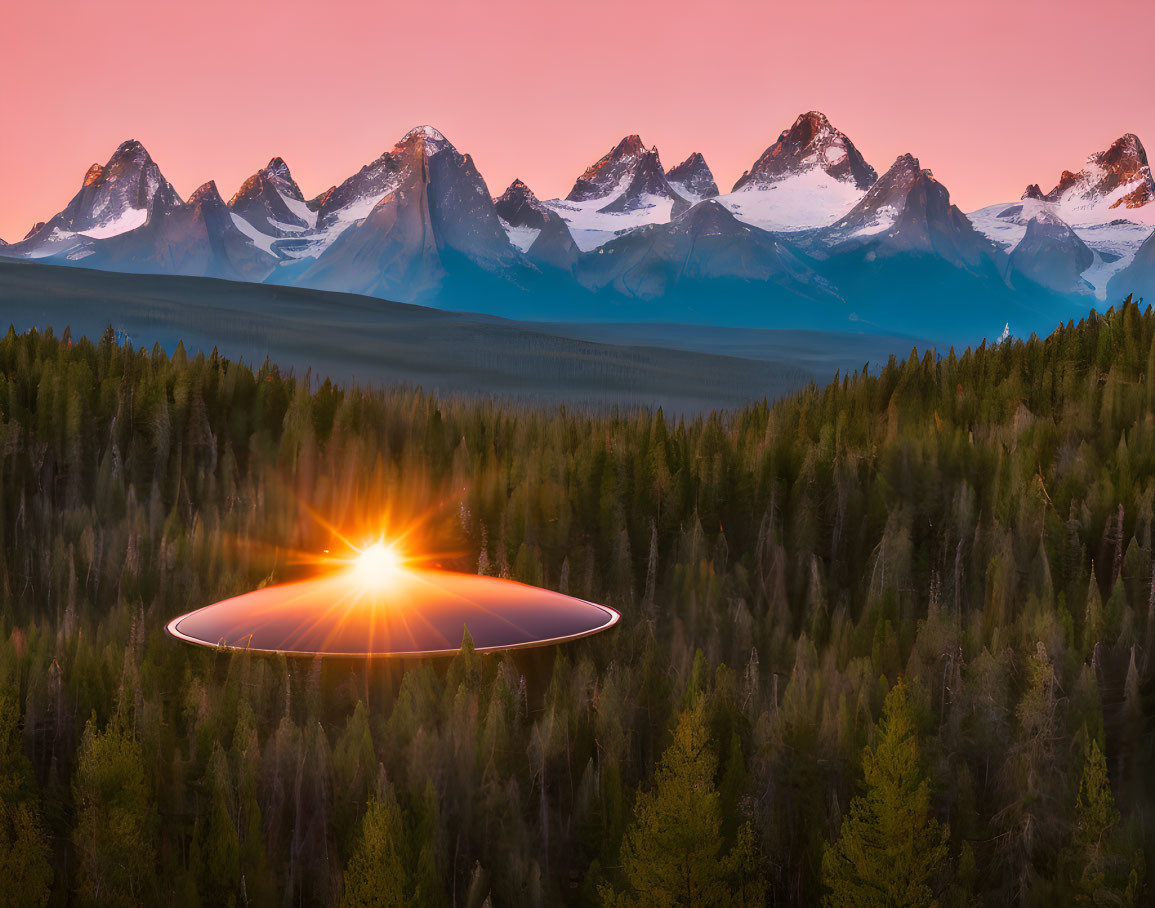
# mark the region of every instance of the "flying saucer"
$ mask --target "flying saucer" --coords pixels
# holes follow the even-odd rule
[[[588,636],[613,626],[621,618],[617,610],[539,588],[494,577],[403,567],[386,548],[375,547],[362,553],[348,570],[308,580],[267,587],[212,604],[172,620],[165,630],[176,639],[210,647],[283,654],[352,657],[413,657],[451,654],[459,650],[466,627],[478,652],[551,645]]]

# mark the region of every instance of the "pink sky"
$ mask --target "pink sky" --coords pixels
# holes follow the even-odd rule
[[[518,175],[543,199],[565,193],[580,172],[627,132],[657,144],[667,167],[700,149],[724,191],[802,110],[824,110],[881,173],[899,153],[911,151],[944,183],[964,210],[1017,197],[1029,181],[1050,185],[1123,132],[1135,132],[1155,149],[1155,100],[1137,36],[1150,27],[1150,0],[911,2],[751,2],[667,3],[590,0],[580,5],[549,0],[411,0],[407,2],[202,0],[198,2],[15,0],[5,6],[1,46],[0,237],[12,241],[68,203],[90,163],[105,161],[121,140],[140,138],[182,197],[210,178],[226,198],[273,155],[284,156],[307,197],[319,193],[383,152],[414,124],[432,123],[474,159],[495,195]]]

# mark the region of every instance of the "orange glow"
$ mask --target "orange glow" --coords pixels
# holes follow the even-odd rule
[[[403,564],[403,560],[394,548],[382,542],[377,542],[360,551],[351,561],[351,571],[356,581],[366,590],[381,589],[396,581]]]
[[[431,501],[421,499],[417,490],[425,485],[416,479],[406,494],[393,494],[384,501],[365,502],[363,513],[350,515],[347,528],[339,528],[305,501],[297,502],[307,520],[324,532],[329,546],[324,552],[276,549],[289,565],[310,567],[321,572],[347,573],[368,589],[392,582],[398,572],[421,567],[440,567],[442,562],[458,558],[463,552],[438,550],[434,541],[446,536],[445,515],[452,514],[457,498]]]
[[[587,636],[615,625],[621,616],[613,609],[543,589],[492,577],[407,567],[383,543],[368,548],[353,560],[351,567],[310,580],[267,587],[211,605],[172,620],[166,628],[173,637],[201,645],[293,654],[361,657],[380,656],[426,656],[457,652],[467,627],[478,651],[513,649],[552,644]]]

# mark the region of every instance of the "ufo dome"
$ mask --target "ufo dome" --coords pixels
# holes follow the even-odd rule
[[[451,654],[459,650],[466,627],[477,651],[503,650],[555,644],[594,634],[615,625],[621,616],[614,609],[532,586],[498,578],[436,570],[404,569],[389,571],[385,565],[377,578],[349,572],[263,588],[204,607],[171,620],[166,629],[171,636],[184,641],[211,647],[284,654],[353,657],[409,657]]]

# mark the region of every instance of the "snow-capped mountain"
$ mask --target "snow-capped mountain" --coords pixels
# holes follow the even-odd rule
[[[276,266],[277,259],[261,248],[236,226],[236,219],[222,199],[214,182],[210,181],[194,191],[186,203],[162,213],[154,213],[142,227],[94,243],[90,256],[83,260],[84,266],[129,272],[217,277],[233,280],[263,281]]]
[[[985,258],[993,258],[995,247],[975,229],[965,215],[951,203],[948,190],[911,154],[900,155],[887,172],[872,185],[858,204],[820,235],[825,245],[842,250],[870,246],[875,257],[914,253],[933,255],[956,267],[973,267]]]
[[[426,125],[409,131],[391,151],[381,156],[327,196],[319,208],[317,234],[310,251],[317,253],[315,261],[282,277],[286,282],[409,300],[426,299],[463,274],[478,271],[495,274],[518,265],[518,254],[511,244],[485,184],[469,156],[460,154],[441,133]]]
[[[1027,284],[1013,289],[1006,281],[1006,256],[951,203],[948,190],[912,155],[904,154],[883,174],[852,210],[831,226],[806,238],[807,248],[821,261],[821,272],[839,288],[852,320],[866,327],[889,326],[890,330],[964,332],[967,325],[981,324],[988,336],[994,337],[1008,322],[1017,334],[1051,324],[1044,313],[1055,301],[1046,288]]]
[[[865,192],[875,181],[878,174],[863,158],[849,138],[830,124],[828,118],[818,110],[800,114],[790,128],[782,132],[777,141],[760,156],[751,169],[742,175],[733,188],[734,192],[749,186],[767,186],[807,170],[819,169],[835,179],[853,184]]]
[[[1155,224],[1155,186],[1145,150],[1137,136],[1128,133],[1111,144],[1106,150],[1092,154],[1079,172],[1064,171],[1058,183],[1047,193],[1043,193],[1038,183],[1028,186],[1023,195],[1023,199],[1032,199],[1052,203],[1066,222],[1079,226],[1089,223],[1101,223],[1112,218],[1106,212],[1113,212],[1113,216]]]
[[[542,201],[519,179],[494,199],[472,161],[433,127],[418,127],[353,175],[310,199],[277,157],[243,183],[226,206],[211,181],[183,201],[139,142],[124,142],[104,166],[92,165],[69,205],[18,242],[0,246],[0,254],[110,270],[209,276],[316,287],[519,317],[698,320],[709,323],[921,332],[1000,331],[1008,321],[1016,333],[1052,326],[1093,293],[1112,302],[1132,290],[1150,293],[1155,276],[1155,204],[1147,156],[1136,137],[1126,134],[1048,192],[1031,186],[1024,198],[962,215],[943,186],[911,155],[902,155],[880,179],[847,137],[813,111],[799,117],[723,197],[700,152],[664,171],[657,151],[635,135],[622,139],[578,178],[567,198]]]
[[[832,126],[824,114],[812,111],[800,115],[737,181],[731,193],[720,197],[720,201],[742,221],[773,231],[796,231],[829,226],[853,208],[877,179],[877,175],[847,136]]]
[[[247,179],[227,205],[234,215],[236,226],[258,246],[268,252],[276,255],[276,241],[283,237],[299,238],[316,227],[317,213],[309,208],[300,189],[292,177],[288,167],[281,157],[275,157],[263,168]]]
[[[102,269],[149,273],[168,273],[261,281],[270,273],[277,261],[238,229],[212,181],[201,186],[184,203],[141,143],[131,139],[121,144],[104,166],[95,163],[85,175],[81,189],[65,209],[46,222],[35,226],[26,239],[4,250],[6,254],[63,261]]]
[[[692,201],[678,193],[670,183],[662,167],[656,146],[648,149],[637,134],[623,139],[578,177],[571,191],[564,200],[554,199],[544,203],[565,221],[580,250],[588,251],[623,233],[647,224],[664,223],[689,207]]]
[[[693,203],[719,196],[719,191],[712,173],[701,152],[694,152],[685,160],[665,173],[671,187],[681,196]]]
[[[1029,185],[1018,202],[988,206],[968,215],[977,228],[1009,252],[1024,240],[1030,221],[1065,224],[1091,253],[1090,261],[1075,243],[1063,242],[1075,257],[1061,267],[1063,276],[1077,266],[1079,279],[1071,285],[1106,301],[1112,279],[1126,268],[1155,226],[1155,188],[1145,150],[1137,137],[1127,133],[1102,151],[1092,154],[1079,172],[1064,171],[1057,185],[1045,194],[1037,184]],[[1052,267],[1058,267],[1056,249],[1046,255]],[[1057,279],[1067,284],[1066,276]]]
[[[179,208],[183,202],[140,142],[129,140],[119,146],[104,166],[94,163],[86,173],[80,190],[65,208],[47,221],[37,224],[22,241],[7,248],[5,254],[36,258],[57,256],[76,261],[88,256],[95,240],[101,240],[137,229],[155,215],[162,215]]]

